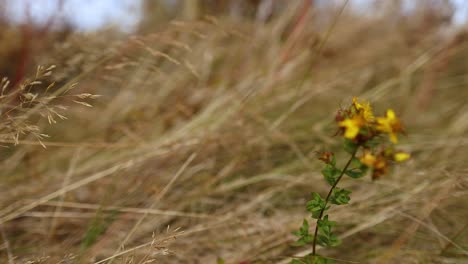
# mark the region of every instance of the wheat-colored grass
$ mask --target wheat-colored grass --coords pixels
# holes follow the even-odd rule
[[[288,263],[289,258],[309,253],[291,246],[294,238],[291,233],[307,215],[303,206],[312,191],[323,193],[327,188],[320,176],[320,163],[314,159],[314,150],[335,148],[340,142],[334,136],[334,112],[354,95],[370,100],[380,112],[389,107],[394,108],[406,125],[408,136],[402,139],[401,147],[412,153],[412,159],[381,180],[342,181],[354,192],[350,205],[332,209],[332,217],[342,219],[337,231],[344,240],[343,245],[326,253],[344,263],[464,263],[468,261],[467,199],[468,95],[467,65],[468,45],[465,31],[441,34],[441,28],[432,24],[422,37],[412,33],[419,24],[410,20],[395,24],[392,17],[364,18],[334,8],[330,21],[312,12],[306,16],[307,27],[296,24],[299,5],[292,5],[272,20],[262,24],[248,20],[236,21],[223,17],[209,17],[194,22],[181,21],[168,23],[159,31],[110,42],[107,33],[86,36],[74,35],[64,44],[44,53],[37,63],[58,65],[50,78],[57,78],[57,89],[62,91],[77,81],[77,95],[100,94],[91,107],[67,103],[66,119],[49,126],[47,118],[34,118],[34,131],[50,135],[39,144],[34,133],[12,138],[10,129],[0,140],[6,147],[0,154],[0,229],[2,236],[0,257],[11,263],[33,262],[68,263],[142,263],[153,260],[157,263],[215,263],[218,257],[229,263]]]

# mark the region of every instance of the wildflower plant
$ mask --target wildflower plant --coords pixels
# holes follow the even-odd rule
[[[404,133],[404,128],[392,109],[388,109],[385,116],[375,116],[369,102],[360,102],[357,98],[353,98],[353,102],[346,108],[342,108],[338,110],[335,120],[339,128],[337,134],[344,138],[343,150],[349,153],[350,157],[342,168],[338,167],[334,153],[328,151],[318,152],[318,159],[325,163],[322,173],[325,180],[331,187],[325,198],[316,192],[312,192],[312,197],[306,204],[306,208],[316,222],[315,229],[311,234],[308,219],[304,219],[301,228],[292,233],[299,238],[294,245],[301,246],[312,245],[312,252],[303,258],[296,258],[292,260],[291,264],[320,264],[331,263],[333,261],[317,254],[317,245],[325,247],[334,247],[340,245],[341,241],[333,230],[337,223],[331,220],[327,212],[334,205],[344,205],[349,203],[351,191],[337,186],[345,175],[355,179],[361,178],[369,172],[373,180],[377,179],[386,174],[393,164],[407,160],[411,155],[402,151],[395,150],[395,145],[398,141],[398,135]]]

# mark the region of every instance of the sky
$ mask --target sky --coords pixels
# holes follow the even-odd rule
[[[131,32],[137,25],[141,16],[141,0],[64,0],[64,4],[61,11],[63,17],[77,29],[82,31],[93,30],[109,25],[116,25],[124,31]],[[59,8],[59,4],[60,0],[6,0],[7,4],[5,8],[6,14],[12,14],[8,16],[12,21],[20,23],[26,21],[29,13],[31,18],[35,23],[42,24],[47,22],[51,15],[56,15]]]
[[[455,8],[455,13],[453,19],[453,24],[458,25],[464,24],[468,22],[468,0],[448,0],[453,4]],[[355,10],[357,9],[365,12],[366,7],[368,7],[371,2],[376,2],[391,1],[389,0],[350,0]],[[411,11],[418,8],[416,1],[412,0],[402,0],[403,5],[403,9],[407,11]],[[432,0],[424,0],[429,2]]]
[[[77,29],[84,31],[99,29],[110,24],[119,27],[122,31],[130,32],[137,27],[142,11],[142,0],[64,0],[64,5],[62,8],[62,16]],[[26,21],[29,13],[32,20],[37,23],[45,23],[51,15],[56,14],[60,0],[6,0],[6,6],[4,8],[5,14],[9,14],[9,17],[12,21],[20,23]],[[449,0],[455,5],[456,9],[453,24],[465,24],[468,20],[468,0]],[[369,3],[376,1],[385,1],[383,0],[351,0],[350,2],[353,8],[360,10],[364,10],[369,7]],[[415,0],[404,0],[406,6],[409,10],[417,7],[411,4]]]
[[[457,9],[455,15],[454,19],[454,23],[459,24],[465,23],[468,22],[468,1],[466,0],[451,0],[455,5]]]

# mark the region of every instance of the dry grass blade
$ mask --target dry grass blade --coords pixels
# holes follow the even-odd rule
[[[71,177],[74,173],[74,171],[76,167],[81,149],[78,149],[74,155],[71,161],[68,169],[66,173],[63,181],[62,188],[63,188],[69,184]],[[56,215],[60,214],[62,209],[64,200],[65,198],[65,194],[60,197],[59,196],[59,201],[54,214],[53,219],[50,225],[49,230],[48,238],[51,238],[54,234],[56,227],[57,224]]]
[[[94,174],[88,177],[66,186],[39,199],[31,203],[20,208],[13,212],[1,217],[0,219],[0,223],[4,223],[11,220],[32,209],[40,205],[53,199],[57,198],[70,191],[74,190],[90,183],[111,175],[116,172],[122,170],[130,168],[139,162],[144,161],[141,159],[137,160],[131,160],[126,162],[122,164],[116,165],[112,167],[102,171]]]
[[[169,236],[158,239],[153,239],[152,241],[145,243],[117,253],[109,257],[94,263],[95,264],[105,263],[113,260],[119,257],[130,253],[143,248],[147,247],[151,247],[160,242],[167,241],[168,239],[172,239],[183,233],[184,232],[180,232],[173,235],[169,235]]]
[[[95,210],[112,211],[116,211],[124,213],[141,214],[155,215],[168,216],[182,217],[201,218],[209,218],[213,217],[212,215],[191,213],[185,212],[167,210],[163,210],[146,208],[138,208],[115,206],[101,206],[94,204],[90,204],[71,202],[58,202],[51,201],[42,204],[44,205],[57,207],[58,206],[69,208]]]
[[[4,228],[2,224],[0,224],[0,233],[2,237],[3,242],[5,246],[5,249],[7,253],[8,259],[8,264],[13,264],[15,263],[13,255],[11,250],[10,243],[6,235]]]
[[[170,181],[159,194],[155,197],[153,202],[150,204],[149,209],[153,209],[155,205],[157,205],[170,189],[176,181],[183,173],[191,163],[196,157],[198,153],[192,153],[185,162],[171,179]],[[145,219],[149,213],[149,211],[146,211],[139,219],[128,233],[120,245],[118,249],[114,255],[118,254],[123,248],[124,250],[125,245],[129,240],[140,225]]]

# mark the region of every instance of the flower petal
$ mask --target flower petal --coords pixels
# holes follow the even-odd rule
[[[410,154],[403,152],[398,152],[394,154],[394,160],[398,162],[401,162],[406,160],[410,158]]]

